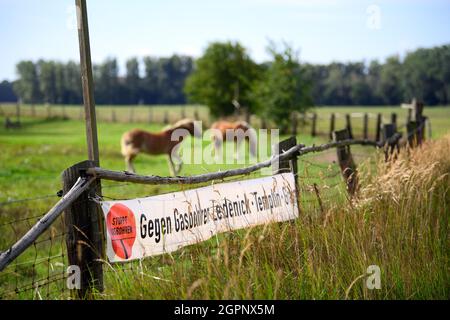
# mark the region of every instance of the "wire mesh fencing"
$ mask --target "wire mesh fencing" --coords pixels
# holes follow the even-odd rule
[[[0,299],[63,299],[69,296],[66,285],[67,256],[65,246],[65,230],[64,217],[60,216],[57,220],[16,259],[0,273]],[[36,203],[57,197],[53,194],[45,196],[23,199],[14,199],[2,202],[0,206],[0,251],[6,251],[15,243],[47,213],[36,214],[35,207],[42,207]]]
[[[0,274],[0,299],[64,299],[71,298],[71,292],[67,288],[67,276],[68,260],[65,240],[67,235],[64,217],[62,214],[29,248],[4,270]],[[298,158],[297,189],[300,213],[302,215],[317,216],[325,213],[329,209],[347,200],[346,184],[341,175],[341,170],[336,158],[336,149],[332,148],[321,152],[307,154]],[[9,199],[0,204],[0,251],[6,250],[19,239],[37,222],[43,217],[44,213],[36,215],[35,202],[44,201],[50,201],[56,195],[43,195],[34,198],[14,199]],[[257,171],[248,174],[190,185],[177,184],[169,185],[138,185],[127,182],[103,182],[101,197],[106,200],[123,200],[162,194],[174,191],[181,191],[214,183],[226,182],[256,178],[261,176],[261,172]],[[106,287],[111,279],[108,275],[131,271],[140,274],[143,267],[150,265],[156,268],[158,264],[163,264],[168,257],[163,256],[141,261],[124,264],[110,264],[105,261],[104,268]],[[356,157],[369,162],[372,154],[368,147],[359,149]],[[95,201],[91,198],[86,201]],[[178,254],[182,255],[184,251]]]

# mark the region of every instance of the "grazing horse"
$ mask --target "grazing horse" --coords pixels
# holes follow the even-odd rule
[[[168,156],[169,168],[172,175],[176,175],[180,172],[182,165],[181,157],[178,153],[179,143],[189,134],[195,137],[201,137],[201,128],[197,128],[192,119],[183,119],[174,124],[175,125],[165,127],[161,132],[153,133],[138,129],[133,129],[123,134],[121,140],[121,152],[125,159],[126,166],[128,171],[134,173],[135,169],[132,161],[140,152],[152,155],[166,154]],[[178,129],[184,129],[175,133],[177,141],[172,141],[172,134]],[[173,161],[177,159],[178,165],[177,169]]]
[[[211,125],[212,137],[214,144],[216,155],[220,154],[222,147],[223,141],[227,141],[227,139],[233,138],[233,142],[236,143],[236,149],[235,158],[238,158],[239,152],[238,152],[240,144],[244,139],[249,141],[250,149],[250,154],[254,157],[256,157],[256,151],[257,139],[255,130],[245,121],[239,121],[233,122],[222,120],[220,120],[215,122]]]

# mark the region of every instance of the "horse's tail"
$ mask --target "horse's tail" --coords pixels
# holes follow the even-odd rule
[[[134,146],[133,135],[130,133],[132,132],[127,132],[123,134],[121,138],[121,153],[124,157],[137,153],[136,151],[138,151]]]

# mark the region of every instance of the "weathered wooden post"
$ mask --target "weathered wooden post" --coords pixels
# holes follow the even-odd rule
[[[45,105],[47,112],[47,119],[50,119],[52,117],[51,106],[49,103],[46,103]]]
[[[298,117],[296,112],[292,112],[291,115],[291,126],[292,130],[291,134],[294,136],[298,135],[297,134],[298,122]]]
[[[333,133],[335,129],[335,113],[331,113],[330,120],[330,126],[329,137],[331,141],[333,138]]]
[[[31,115],[33,118],[37,116],[36,115],[35,105],[33,101],[31,104]],[[19,103],[23,102],[21,101],[23,100],[19,99]]]
[[[112,107],[111,110],[111,120],[113,123],[117,122],[116,112],[115,107]]]
[[[312,118],[312,127],[311,136],[314,137],[316,136],[316,128],[317,118],[317,114],[318,113],[314,112]]]
[[[103,291],[103,284],[102,263],[98,259],[104,257],[102,221],[102,217],[95,202],[89,201],[88,196],[101,195],[101,187],[100,180],[96,180],[86,192],[65,214],[68,221],[66,242],[68,251],[69,263],[79,265],[81,272],[81,289],[78,293],[80,297],[88,297],[92,289]],[[83,175],[83,171],[90,167],[99,167],[99,156],[97,130],[91,58],[86,0],[75,0],[77,17],[80,57],[81,80],[82,84],[88,153],[88,161],[81,162],[66,170],[63,174],[64,185],[62,190],[67,192],[80,175]]]
[[[378,113],[377,116],[376,126],[376,130],[375,141],[380,141],[381,137],[381,133],[382,117],[381,113]]]
[[[91,290],[103,291],[103,285],[102,260],[103,258],[103,221],[96,203],[89,199],[94,197],[100,186],[99,182],[94,182],[94,186],[83,193],[65,212],[64,218],[66,231],[66,243],[69,265],[75,265],[79,267],[80,271],[80,289],[76,292],[79,299],[90,298]],[[83,161],[65,170],[62,175],[63,183],[63,193],[66,194],[76,182],[80,176],[84,175],[88,169],[95,166],[94,161]]]
[[[413,106],[415,111],[415,121],[411,121],[407,123],[408,143],[410,147],[414,147],[421,144],[424,139],[425,126],[425,122],[427,118],[422,115],[423,110],[424,106],[422,102],[414,102]]]
[[[294,175],[295,182],[296,188],[296,195],[298,200],[298,163],[297,158],[298,160],[298,155],[296,152],[290,159],[286,159],[280,160],[277,167],[273,167],[273,174],[278,174],[280,173],[292,171]],[[297,145],[297,140],[295,136],[291,136],[291,137],[278,143],[278,154],[281,154],[286,151]]]
[[[346,120],[346,129],[348,130],[349,138],[349,139],[353,139],[352,127],[351,122],[351,118],[350,114],[346,114],[345,116]]]
[[[153,110],[151,105],[149,105],[148,117],[148,121],[149,123],[153,123]]]
[[[185,119],[186,117],[186,109],[185,105],[183,105],[181,111],[181,119]]]
[[[347,190],[349,194],[353,196],[357,192],[358,186],[358,178],[357,174],[356,165],[351,154],[350,146],[343,146],[337,148],[337,156],[340,167],[345,181],[347,185]],[[336,142],[344,140],[350,139],[350,135],[347,128],[343,130],[335,131],[333,133],[333,140]]]
[[[406,123],[410,123],[408,122],[412,121],[412,109],[407,109],[407,116]]]
[[[424,104],[421,102],[417,102],[415,105],[415,122],[416,120],[418,126],[417,129],[417,141],[419,145],[421,144],[424,139],[424,134],[425,130],[424,125],[425,127],[425,121],[426,117],[423,116],[423,114]]]
[[[364,139],[368,139],[368,124],[369,118],[367,113],[364,113],[363,120],[363,137]]]
[[[395,113],[391,113],[391,124],[395,125],[394,126],[395,131],[394,129],[395,132],[397,128],[397,114]]]
[[[399,139],[393,140],[392,141],[393,136],[397,133],[396,130],[396,125],[393,123],[389,124],[384,124],[383,127],[382,131],[383,135],[383,141],[385,145],[385,160],[387,161],[389,157],[389,155],[393,153],[396,148],[398,149],[399,148],[398,143]]]
[[[169,124],[169,117],[167,109],[166,111],[165,109],[164,114],[163,123],[165,124]]]
[[[18,101],[16,104],[16,119],[17,123],[21,124],[20,123],[21,113],[21,109],[20,104]]]

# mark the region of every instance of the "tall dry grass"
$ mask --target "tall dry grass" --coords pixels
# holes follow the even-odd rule
[[[449,299],[449,248],[448,221],[450,210],[450,134],[437,141],[431,141],[414,150],[402,150],[395,161],[385,162],[382,154],[376,166],[363,166],[360,170],[361,189],[358,198],[326,203],[324,212],[317,208],[303,210],[300,218],[292,222],[268,225],[219,236],[203,244],[189,247],[173,255],[166,255],[119,267],[107,267],[105,293],[98,294],[97,298],[178,299],[426,299]],[[381,270],[381,289],[370,290],[366,287],[367,269],[371,265],[378,265]],[[343,192],[340,199],[345,199]]]

